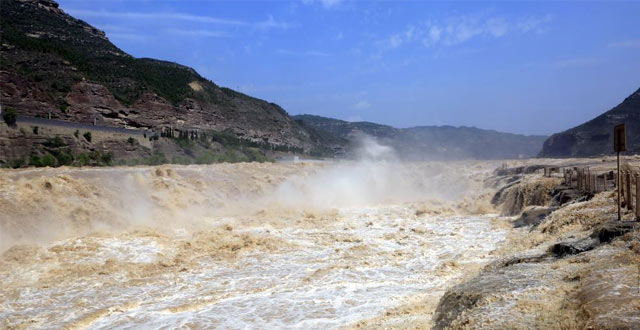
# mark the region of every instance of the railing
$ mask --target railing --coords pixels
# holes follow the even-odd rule
[[[615,171],[597,171],[587,167],[575,167],[571,168],[562,168],[562,171],[564,180],[564,184],[572,188],[592,193],[597,193],[615,189],[616,185],[616,178]]]
[[[603,170],[597,171],[587,167],[566,167],[564,168],[554,167],[545,168],[544,175],[550,177],[554,173],[562,173],[565,185],[583,192],[587,192],[595,194],[601,192],[615,190],[618,185],[618,181],[620,181],[619,190],[616,196],[621,196],[620,201],[620,205],[630,211],[635,211],[636,218],[640,218],[640,173],[629,170],[621,170],[619,177],[616,171],[610,170]]]

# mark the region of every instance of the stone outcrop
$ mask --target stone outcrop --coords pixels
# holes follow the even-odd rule
[[[617,106],[597,117],[583,124],[559,133],[554,134],[545,141],[539,156],[542,157],[584,157],[613,154],[613,132],[614,126],[622,123],[626,124],[627,136],[627,153],[640,153],[640,89],[638,89]]]
[[[319,143],[311,140],[309,131],[295,121],[278,105],[218,86],[199,75],[192,69],[178,64],[150,59],[136,59],[125,53],[110,42],[102,31],[70,16],[60,9],[56,2],[48,0],[5,0],[0,7],[2,22],[1,44],[3,59],[0,75],[0,101],[2,105],[15,107],[20,115],[41,117],[107,126],[152,129],[158,131],[163,129],[224,131],[236,135],[240,138],[267,145],[292,147],[311,151]]]

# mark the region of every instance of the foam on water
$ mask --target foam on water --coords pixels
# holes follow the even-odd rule
[[[21,286],[15,291],[0,290],[0,317],[13,325],[30,319],[31,325],[58,328],[71,325],[94,328],[151,328],[210,327],[224,329],[254,328],[259,329],[288,328],[323,329],[337,328],[373,317],[401,303],[409,297],[427,292],[441,292],[456,278],[461,276],[467,264],[479,264],[490,260],[489,252],[505,237],[506,231],[492,227],[490,217],[443,217],[415,218],[410,208],[402,206],[341,209],[339,213],[340,221],[321,228],[281,228],[249,227],[233,233],[275,238],[291,243],[289,247],[277,251],[251,250],[229,261],[204,255],[198,256],[196,267],[149,277],[124,270],[100,275],[100,269],[95,270],[97,274],[57,286]],[[50,245],[79,250],[84,245],[93,247],[90,252],[69,254],[58,262],[74,262],[101,265],[111,259],[134,264],[153,263],[160,256],[170,256],[176,253],[174,247],[153,237],[138,237],[134,235],[117,235],[109,238],[92,237],[56,242]],[[21,276],[30,272],[34,278],[46,276],[50,268],[24,268]],[[453,262],[459,266],[444,269]]]

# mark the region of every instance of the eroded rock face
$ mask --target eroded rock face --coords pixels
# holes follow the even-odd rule
[[[632,288],[636,278],[633,270],[640,262],[637,252],[629,251],[639,243],[632,237],[633,230],[638,228],[638,223],[613,221],[595,227],[589,236],[553,244],[545,252],[543,247],[497,261],[489,265],[475,278],[449,289],[440,301],[434,317],[434,329],[470,329],[483,328],[498,329],[521,328],[561,328],[634,329],[640,320],[638,300],[640,293]]]
[[[583,157],[594,156],[613,153],[613,129],[615,125],[625,123],[627,132],[627,152],[636,153],[640,152],[640,136],[636,132],[640,131],[640,89],[638,89],[617,106],[589,121],[580,125],[562,132],[554,134],[545,141],[542,149],[538,156],[543,157]]]
[[[41,117],[108,126],[152,129],[158,131],[163,129],[227,131],[247,140],[279,146],[295,147],[309,151],[314,145],[307,130],[296,122],[279,106],[217,85],[201,76],[192,69],[175,63],[150,59],[136,59],[119,49],[108,40],[103,32],[81,20],[75,19],[61,10],[56,2],[49,0],[5,0],[0,7],[3,23],[11,29],[0,35],[3,59],[3,65],[0,74],[0,93],[2,104],[15,107],[20,115]]]
[[[93,132],[93,138],[92,142],[87,141],[82,135],[86,130],[79,130],[76,137],[74,128],[48,127],[21,123],[12,128],[0,122],[0,164],[10,161],[23,160],[26,164],[32,155],[38,156],[48,153],[59,151],[69,152],[75,155],[84,153],[97,152],[105,154],[109,153],[114,159],[123,160],[147,157],[151,155],[153,147],[150,141],[142,136],[134,136],[130,143],[127,139],[131,136],[123,134]],[[61,146],[49,146],[51,139],[55,136],[61,139]]]
[[[492,204],[502,209],[501,214],[507,216],[519,215],[527,206],[547,206],[550,202],[552,197],[550,193],[553,189],[554,185],[558,183],[558,179],[552,178],[544,178],[540,180],[528,180],[524,179],[510,183],[498,190],[492,199]]]

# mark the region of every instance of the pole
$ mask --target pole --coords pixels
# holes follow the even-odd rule
[[[617,188],[617,203],[618,219],[616,220],[620,221],[621,219],[621,186],[620,182],[621,178],[620,171],[620,152],[617,152],[617,178],[616,182]]]
[[[636,208],[635,212],[636,216],[636,220],[640,219],[640,177],[640,173],[636,173],[635,177],[636,181]]]
[[[632,176],[631,175],[631,171],[626,171],[626,190],[625,203],[626,201],[627,210],[633,210],[632,194],[631,187],[631,180]]]

